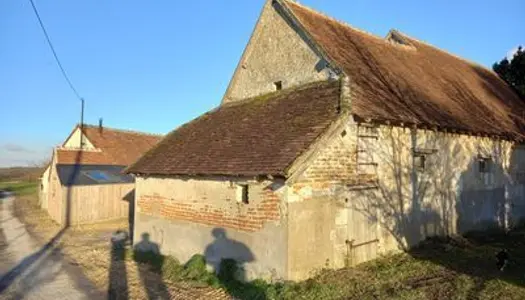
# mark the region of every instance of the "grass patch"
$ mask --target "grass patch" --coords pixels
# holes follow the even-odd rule
[[[35,181],[29,182],[21,181],[23,182],[0,182],[0,190],[6,190],[10,191],[19,196],[21,196],[37,194],[38,189],[38,185],[39,183]]]
[[[229,294],[237,299],[336,299],[339,294],[337,286],[314,280],[309,280],[302,283],[287,282],[269,283],[260,279],[247,282],[240,281],[238,276],[243,276],[243,271],[234,260],[226,259],[221,262],[220,271],[218,274],[213,273],[206,270],[206,264],[204,256],[197,254],[193,256],[185,264],[181,264],[178,260],[170,256],[161,255],[150,252],[130,252],[129,258],[139,263],[148,264],[152,271],[159,273],[164,278],[171,281],[187,282],[193,285],[209,286],[224,289]]]
[[[166,279],[173,281],[188,281],[195,285],[208,285],[214,287],[220,287],[218,277],[214,274],[206,270],[206,264],[204,256],[200,255],[193,255],[187,263],[183,265],[174,257],[162,255],[151,252],[134,251],[128,250],[132,254],[127,256],[136,262],[150,265],[150,270],[162,275]]]
[[[508,233],[493,231],[486,233],[472,233],[463,237],[429,239],[408,253],[387,256],[355,267],[336,270],[323,270],[311,279],[299,282],[267,282],[263,280],[244,282],[237,280],[245,272],[232,260],[222,260],[220,271],[217,275],[206,271],[204,257],[197,254],[184,265],[171,257],[149,257],[152,265],[163,265],[158,270],[162,277],[172,280],[194,282],[221,288],[237,299],[437,299],[525,299],[525,229],[521,228]],[[495,253],[505,247],[511,255],[511,263],[505,271],[501,272],[496,268]]]

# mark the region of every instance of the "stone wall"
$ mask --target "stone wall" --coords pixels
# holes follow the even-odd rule
[[[149,244],[145,240],[155,244],[165,253],[170,253],[184,262],[196,253],[204,253],[212,266],[217,266],[221,258],[231,257],[240,261],[246,269],[246,280],[257,277],[299,280],[309,277],[321,268],[338,268],[363,262],[374,258],[383,253],[405,249],[430,236],[452,234],[493,226],[510,227],[524,216],[525,209],[523,182],[525,178],[525,149],[510,142],[494,140],[488,138],[387,126],[359,126],[351,120],[336,129],[311,152],[311,159],[286,182],[228,178],[182,178],[138,177],[136,187],[135,244]],[[249,183],[249,204],[237,202],[237,184]],[[423,165],[420,159],[425,156]]]
[[[221,258],[234,258],[241,262],[246,270],[245,279],[260,277],[269,278],[286,278],[286,233],[286,206],[282,198],[284,194],[284,182],[272,181],[257,181],[249,179],[232,179],[220,177],[198,179],[184,178],[138,177],[136,181],[136,197],[134,243],[139,245],[144,243],[144,234],[149,235],[148,240],[157,245],[161,252],[172,254],[183,262],[195,254],[204,254],[211,266],[217,267]],[[248,203],[238,202],[239,184],[248,184]]]
[[[223,104],[275,91],[274,82],[281,81],[283,89],[311,82],[329,79],[330,72],[325,63],[287,22],[280,14],[278,4],[272,4],[273,1],[267,1],[254,31],[228,87],[223,99]]]
[[[332,137],[324,144],[305,169],[291,182],[288,190],[289,232],[289,254],[288,252],[290,278],[297,280],[307,278],[321,268],[339,268],[345,265],[344,248],[347,237],[347,224],[338,224],[339,215],[344,212],[344,208],[340,207],[333,198],[345,191],[347,185],[356,183],[358,177],[356,173],[356,151],[355,144],[348,137],[352,128],[348,127],[334,133]],[[344,129],[345,133],[341,135]]]
[[[437,235],[462,233],[491,226],[506,227],[515,221],[510,218],[510,209],[514,206],[521,206],[523,201],[522,192],[523,187],[518,178],[524,169],[523,163],[518,163],[524,159],[523,149],[511,142],[449,133],[381,126],[378,130],[378,141],[370,140],[363,143],[362,147],[372,154],[377,165],[378,189],[352,192],[350,196],[365,213],[377,214],[366,208],[377,207],[381,209],[377,217],[384,228],[398,244],[408,248],[428,236]],[[394,243],[384,246],[384,250],[389,250]],[[424,157],[424,166],[421,166],[421,157]]]
[[[361,262],[374,258],[379,254],[408,248],[429,236],[461,233],[493,226],[502,227],[511,226],[524,216],[523,208],[525,204],[523,184],[525,167],[525,149],[511,142],[494,140],[489,138],[387,126],[359,126],[351,121],[326,143],[304,170],[288,183],[289,221],[289,271],[293,279],[303,279],[317,269],[324,267],[336,268]],[[424,166],[419,167],[421,155],[425,158]]]

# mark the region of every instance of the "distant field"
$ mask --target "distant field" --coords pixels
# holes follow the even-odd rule
[[[43,168],[39,167],[11,167],[9,168],[0,168],[0,182],[15,181],[36,181],[41,176],[43,172]]]
[[[0,182],[0,190],[4,189],[8,189],[10,190],[17,195],[26,195],[35,194],[37,193],[38,183],[37,181],[33,181],[29,182]]]

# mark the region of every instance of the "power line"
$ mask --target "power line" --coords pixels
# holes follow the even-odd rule
[[[83,101],[79,94],[73,85],[71,81],[67,75],[62,65],[54,48],[52,44],[49,36],[45,28],[41,18],[33,1],[34,0],[29,0],[32,6],[34,12],[39,22],[41,28],[46,38],[48,44],[52,52],[56,62],[59,67],[61,71],[63,76],[67,82],[69,86],[76,96],[78,98],[82,101]]]

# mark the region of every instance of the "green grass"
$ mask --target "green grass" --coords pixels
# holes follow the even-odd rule
[[[22,181],[20,182],[0,182],[0,189],[3,190],[9,190],[17,195],[21,196],[26,195],[37,194],[39,182],[26,182]]]
[[[430,239],[408,253],[384,257],[361,265],[355,268],[346,268],[338,270],[322,270],[312,279],[299,282],[279,282],[271,283],[260,280],[241,282],[235,279],[243,270],[230,260],[223,261],[221,271],[217,276],[205,270],[204,256],[196,255],[183,266],[173,257],[148,254],[130,254],[135,261],[152,264],[157,273],[161,273],[163,277],[172,281],[182,281],[214,286],[223,288],[231,295],[239,299],[525,299],[525,228],[505,233],[496,231],[490,232],[473,233],[463,237]],[[501,248],[507,248],[511,257],[511,262],[505,272],[500,272],[495,265],[495,255]]]

